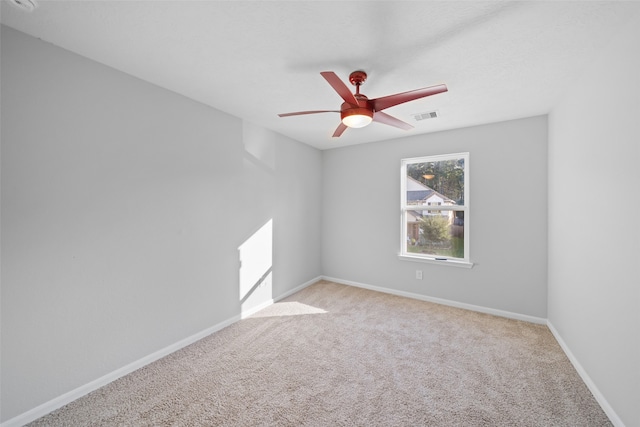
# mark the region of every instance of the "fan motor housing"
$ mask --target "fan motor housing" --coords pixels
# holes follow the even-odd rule
[[[341,108],[341,119],[353,115],[363,115],[368,117],[373,118],[373,112],[371,109],[364,107],[354,107],[347,103],[347,108]]]
[[[344,119],[350,116],[367,116],[370,120],[365,122],[361,125],[348,125],[351,127],[361,127],[371,122],[372,118],[373,120],[374,111],[373,107],[367,97],[363,95],[359,94],[354,95],[359,104],[356,106],[350,103],[346,102],[342,104],[340,112],[341,116],[341,121],[346,124],[348,123]]]
[[[369,100],[366,96],[358,93],[359,94],[354,94],[354,96],[358,102],[357,106],[347,102],[341,103],[341,118],[344,118],[345,116],[357,114],[366,115],[372,118],[374,110],[373,106]]]

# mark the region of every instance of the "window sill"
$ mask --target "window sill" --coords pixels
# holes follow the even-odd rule
[[[442,259],[430,258],[414,256],[399,254],[398,257],[400,260],[416,262],[432,264],[444,265],[453,267],[468,268],[472,268],[474,264],[469,262],[447,259]]]

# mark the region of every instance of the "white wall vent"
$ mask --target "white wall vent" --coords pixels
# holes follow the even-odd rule
[[[413,114],[414,119],[417,121],[436,118],[438,117],[438,112],[436,111],[430,111],[432,112],[419,113]]]

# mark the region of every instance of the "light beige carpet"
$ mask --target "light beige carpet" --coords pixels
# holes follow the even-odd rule
[[[607,426],[611,424],[546,327],[322,281],[256,314],[110,384],[34,422],[33,426],[431,426]]]

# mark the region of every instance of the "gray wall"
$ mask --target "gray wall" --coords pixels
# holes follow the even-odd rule
[[[7,420],[141,358],[240,314],[241,306],[239,287],[240,268],[238,248],[270,220],[273,252],[270,282],[244,298],[242,310],[258,306],[320,275],[320,233],[321,153],[314,149],[23,34],[3,26],[1,36],[2,144],[1,148],[2,210],[2,287],[1,292],[2,354],[2,421]]]
[[[638,226],[640,171],[640,28],[625,28],[600,57],[596,57],[563,96],[549,117],[549,321],[601,393],[627,427],[640,426],[640,305],[640,234]]]
[[[323,274],[333,278],[526,315],[546,318],[547,282],[547,116],[537,117],[324,151],[322,251]],[[400,240],[400,159],[405,158],[458,152],[470,152],[470,239],[471,261],[477,264],[471,269],[467,269],[398,260]],[[424,271],[424,280],[417,280],[414,273],[418,268]]]

